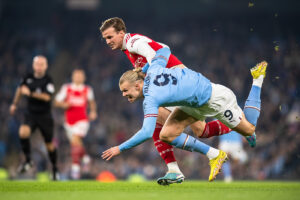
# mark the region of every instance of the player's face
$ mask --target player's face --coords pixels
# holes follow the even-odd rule
[[[48,66],[46,57],[38,56],[33,59],[33,67],[34,73],[38,76],[43,76],[46,72]]]
[[[109,27],[104,31],[102,32],[102,36],[105,40],[108,45],[113,50],[117,49],[121,49],[123,44],[123,39],[125,34],[124,31],[121,31],[117,32],[114,27]]]
[[[72,75],[72,82],[78,85],[83,84],[85,81],[85,73],[81,70],[75,70]]]
[[[142,86],[140,82],[130,83],[132,82],[126,81],[120,85],[120,89],[122,93],[123,96],[127,98],[130,103],[132,103],[138,99],[142,98],[143,95],[142,90]]]

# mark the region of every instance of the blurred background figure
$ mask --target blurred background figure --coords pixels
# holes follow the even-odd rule
[[[39,55],[33,58],[33,72],[28,74],[23,77],[21,82],[18,88],[17,88],[13,102],[10,107],[10,114],[14,115],[17,109],[19,103],[22,97],[26,97],[27,103],[27,108],[24,112],[24,120],[19,129],[19,134],[22,150],[25,156],[25,161],[20,165],[18,169],[18,173],[23,174],[27,172],[33,168],[33,163],[31,157],[31,152],[30,137],[33,132],[38,128],[40,130],[45,142],[48,152],[49,157],[52,164],[52,179],[57,181],[58,177],[58,170],[56,164],[56,158],[57,160],[55,144],[52,141],[54,133],[53,134],[54,124],[51,112],[51,102],[52,96],[55,91],[53,82],[51,77],[46,73],[48,66],[48,62],[46,57]]]
[[[96,103],[94,98],[94,94],[93,89],[89,86],[84,84],[85,80],[85,72],[81,69],[75,69],[72,73],[72,83],[66,84],[63,85],[58,93],[55,98],[55,106],[61,108],[65,110],[65,118],[64,127],[66,131],[67,137],[69,138],[71,146],[71,155],[72,159],[71,176],[73,180],[79,179],[81,174],[80,167],[82,161],[86,165],[90,162],[90,158],[86,153],[83,143],[82,138],[84,138],[88,132],[89,126],[90,126],[89,121],[93,121],[97,118]],[[86,113],[89,108],[89,114]]]
[[[223,164],[222,169],[223,174],[225,183],[226,182],[232,182],[233,178],[231,164],[233,162],[239,162],[240,164],[244,164],[247,162],[248,158],[247,154],[243,148],[243,143],[242,136],[236,132],[235,131],[231,131],[230,133],[219,136],[219,149],[223,150],[224,151],[228,154],[230,159],[225,163]]]

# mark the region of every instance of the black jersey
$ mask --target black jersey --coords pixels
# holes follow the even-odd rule
[[[40,93],[45,93],[50,94],[51,98],[55,91],[53,82],[51,77],[47,74],[41,78],[35,78],[32,72],[23,78],[20,84],[20,86],[25,85],[29,88],[31,92]],[[28,105],[27,103],[27,108],[29,112],[29,113],[38,114],[50,113],[51,111],[51,101],[45,101],[41,100],[31,97],[27,97]]]

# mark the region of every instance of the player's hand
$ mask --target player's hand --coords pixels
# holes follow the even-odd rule
[[[30,96],[31,92],[29,88],[27,86],[23,85],[22,87],[21,85],[21,94],[26,96]]]
[[[92,111],[89,113],[89,117],[90,121],[94,121],[97,117],[97,112],[96,111]]]
[[[9,109],[10,114],[13,115],[14,115],[17,108],[18,107],[14,104],[12,104]]]
[[[66,110],[71,106],[71,104],[67,102],[64,102],[61,104],[63,109]]]
[[[121,152],[119,148],[119,146],[114,146],[116,147],[112,147],[103,152],[102,153],[102,157],[101,155],[102,159],[103,159],[107,161],[108,161],[113,157],[119,155]]]

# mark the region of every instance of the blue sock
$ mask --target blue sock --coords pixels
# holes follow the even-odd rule
[[[245,104],[244,111],[245,116],[248,121],[255,126],[256,126],[258,118],[260,114],[261,100],[260,101],[261,88],[257,86],[254,85],[253,84]]]
[[[224,172],[224,177],[230,177],[231,175],[231,167],[230,162],[227,162],[223,164],[222,168],[223,174]]]
[[[193,137],[184,133],[181,134],[181,135],[176,138],[171,142],[171,146],[172,145],[180,149],[186,150],[189,151],[195,151],[203,154],[206,155],[210,147],[211,146],[209,146],[205,144]]]

